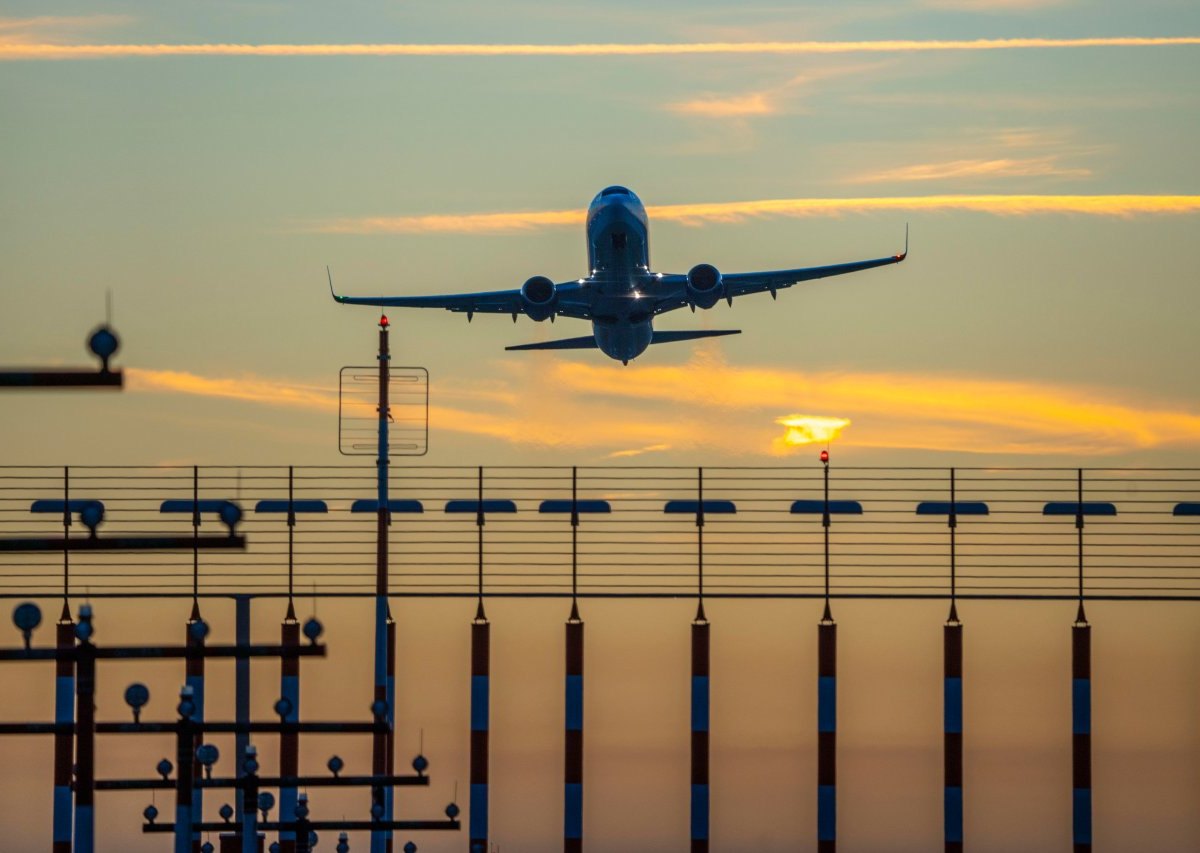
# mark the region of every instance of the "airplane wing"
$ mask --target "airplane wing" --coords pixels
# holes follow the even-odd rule
[[[905,249],[902,253],[882,258],[831,265],[781,270],[722,274],[723,291],[721,296],[731,304],[734,297],[770,291],[773,298],[776,291],[806,281],[835,276],[902,262],[907,256],[908,242],[906,229]],[[656,305],[654,313],[658,314],[688,305],[686,286],[687,275],[664,275],[660,282],[664,293]]]
[[[330,280],[331,296],[341,304],[415,308],[440,308],[454,312],[466,312],[469,316],[477,313],[490,313],[518,315],[524,313],[519,289],[474,293],[412,296],[351,297],[335,294]],[[556,296],[555,314],[575,318],[590,319],[590,299],[576,280],[555,285]]]

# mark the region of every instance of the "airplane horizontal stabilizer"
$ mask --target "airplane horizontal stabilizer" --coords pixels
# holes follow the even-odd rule
[[[545,342],[508,346],[504,349],[508,351],[539,350],[584,349],[594,349],[598,346],[593,335]]]
[[[653,332],[652,344],[667,343],[713,337],[740,334],[742,330],[706,330],[684,331],[657,331]]]

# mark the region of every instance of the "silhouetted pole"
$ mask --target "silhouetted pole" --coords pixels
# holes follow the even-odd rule
[[[1078,497],[1078,512],[1076,517],[1078,556],[1078,610],[1072,629],[1072,689],[1073,733],[1072,742],[1073,764],[1073,844],[1075,853],[1086,853],[1092,849],[1091,719],[1090,627],[1085,614],[1083,598],[1083,530],[1084,526],[1083,473],[1080,468],[1077,481]]]
[[[177,709],[179,714],[179,724],[176,740],[176,802],[175,825],[175,853],[188,853],[191,849],[191,826],[193,818],[192,809],[193,798],[195,755],[194,743],[195,731],[191,724],[194,711],[192,689],[186,686],[180,691],[180,701]]]
[[[388,598],[389,590],[388,557],[389,553],[388,532],[390,521],[388,488],[389,382],[390,371],[389,323],[385,314],[379,320],[379,354],[377,493],[377,565],[375,615],[374,700],[385,704],[388,724],[394,724],[394,710],[389,702],[387,679],[388,659]],[[388,765],[388,734],[376,733],[373,740],[372,768],[374,775],[383,776],[390,772]],[[391,800],[382,787],[373,787],[373,799],[380,808],[383,820],[392,820],[387,805]],[[389,834],[382,830],[371,830],[371,853],[386,853],[386,844]]]
[[[93,853],[94,845],[95,716],[95,646],[90,642],[93,631],[91,606],[86,604],[80,608],[80,621],[76,628],[76,635],[79,641],[77,649],[76,712],[75,829],[75,853]]]
[[[695,853],[709,850],[709,812],[710,800],[709,777],[709,656],[710,626],[700,606],[692,625],[692,695],[691,718],[691,850]]]
[[[391,614],[389,605],[386,624],[388,649],[387,658],[386,689],[389,720],[389,729],[387,735],[386,762],[385,771],[388,776],[394,774],[395,734],[395,717],[394,710],[396,703],[395,671],[396,667],[396,624]],[[385,790],[385,820],[389,821],[393,820],[395,789],[390,784]],[[392,853],[394,830],[386,829],[385,848],[386,853]]]
[[[584,624],[579,615],[577,600],[577,536],[579,521],[577,498],[577,468],[572,468],[572,605],[570,615],[565,626],[566,653],[565,662],[565,755],[564,778],[564,853],[581,853],[583,820],[583,768]]]
[[[73,738],[70,731],[60,731],[55,732],[54,740],[53,853],[70,853],[72,844],[73,798],[72,794]],[[55,722],[60,725],[74,724],[75,664],[63,654],[56,659]],[[75,647],[75,625],[72,620],[68,604],[64,594],[63,608],[56,629],[56,645],[59,652],[64,652]]]
[[[74,741],[71,733],[59,731],[54,735],[54,760],[53,853],[71,853],[73,817],[72,771],[74,762]],[[76,638],[69,607],[70,571],[68,540],[72,517],[70,509],[70,481],[69,468],[64,466],[63,535],[63,607],[56,633],[56,644],[60,651],[74,647]],[[75,662],[60,656],[56,664],[55,722],[61,724],[74,723],[75,679]]]
[[[257,749],[252,745],[248,745],[240,762],[243,772],[243,780],[240,789],[242,793],[242,836],[241,853],[258,853],[259,843],[257,824],[258,792],[258,772]]]
[[[471,630],[471,676],[470,791],[469,848],[472,853],[488,853],[489,701],[490,647],[490,627],[480,598]]]
[[[483,498],[483,470],[480,466],[478,473],[477,515],[478,557],[478,598],[477,611],[471,627],[471,701],[469,849],[472,853],[488,853],[489,747],[490,687],[490,625],[486,616],[483,600],[483,528],[485,521]]]
[[[818,853],[833,853],[836,849],[836,698],[837,626],[832,616],[830,604],[830,561],[829,454],[823,450],[820,457],[824,468],[824,509],[822,520],[824,535],[824,578],[825,594],[824,611],[818,626],[818,780]]]
[[[582,850],[583,794],[583,764],[584,624],[579,617],[577,606],[573,603],[570,617],[566,624],[565,746],[564,791],[564,853],[577,853]]]
[[[198,483],[199,479],[198,466],[193,465],[192,523],[193,533],[193,606],[186,628],[186,645],[189,650],[201,652],[189,656],[186,660],[186,684],[192,689],[191,700],[194,711],[192,717],[198,724],[204,721],[204,701],[205,661],[202,655],[204,636],[207,632],[207,627],[202,621],[198,600],[200,511],[199,506]],[[191,812],[198,822],[203,818],[203,790],[198,784],[201,778],[201,768],[198,762],[192,762],[193,778]],[[191,853],[199,853],[201,845],[200,832],[194,831],[191,835]],[[198,730],[194,736],[192,746],[193,751],[201,745],[202,735]]]
[[[281,626],[281,644],[284,650],[281,660],[281,699],[286,703],[285,714],[280,715],[282,722],[289,723],[299,722],[300,697],[299,682],[299,657],[293,652],[299,645],[300,627],[295,615],[294,603],[289,595],[287,614]],[[298,775],[299,734],[294,731],[284,731],[280,737],[280,777],[294,777]],[[298,791],[294,785],[283,785],[280,789],[280,823],[294,822]],[[280,833],[280,853],[295,853],[296,837],[294,829],[282,829]]]
[[[692,642],[691,659],[691,849],[695,853],[702,853],[709,850],[710,789],[709,785],[710,627],[703,608],[703,536],[704,520],[703,471],[701,467],[698,471],[697,532],[697,565],[698,571],[697,610],[691,629]]]
[[[235,719],[239,726],[248,726],[250,722],[250,657],[240,656],[235,659]],[[249,646],[251,638],[251,595],[236,595],[235,600],[235,641],[240,646]],[[244,778],[244,763],[241,758],[250,746],[250,734],[247,728],[241,728],[235,735],[235,754],[239,757],[235,763],[238,779]],[[239,787],[236,791],[235,805],[239,811],[247,805],[242,802],[244,791]]]
[[[964,841],[963,798],[963,702],[962,669],[963,630],[956,611],[956,539],[957,517],[955,470],[950,468],[950,504],[949,508],[951,601],[949,614],[944,629],[944,837],[946,853],[962,853]]]
[[[208,627],[201,617],[197,598],[194,597],[192,610],[186,626],[186,646],[189,652],[186,662],[186,685],[192,690],[191,699],[194,709],[193,719],[198,723],[204,722],[205,680],[205,663],[203,655],[204,644]],[[193,762],[192,814],[200,820],[203,814],[203,790],[199,785],[202,771],[198,762]],[[201,845],[199,830],[192,832],[191,847],[192,853],[199,853]],[[192,744],[193,753],[201,745],[203,738],[200,731],[195,731]]]

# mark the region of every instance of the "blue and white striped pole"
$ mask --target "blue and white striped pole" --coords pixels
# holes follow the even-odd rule
[[[824,509],[823,513],[825,606],[818,628],[818,740],[817,819],[818,853],[834,853],[836,848],[836,658],[837,627],[831,613],[830,600],[830,552],[829,459],[828,451],[822,451],[820,456],[824,469]]]
[[[476,616],[471,627],[470,778],[469,853],[488,853],[488,799],[489,715],[490,627],[480,597]]]
[[[186,662],[186,685],[190,688],[194,710],[192,718],[196,723],[204,723],[205,675],[205,659],[203,655],[207,626],[202,620],[197,599],[193,599],[193,606],[187,625],[186,646],[189,652]],[[193,763],[192,814],[197,822],[202,821],[203,809],[203,790],[200,785],[201,777],[201,767],[198,761]],[[199,853],[201,846],[200,831],[192,831],[191,845],[193,853]],[[198,729],[194,736],[192,745],[193,753],[203,742],[203,735]]]
[[[1072,714],[1073,800],[1073,848],[1076,853],[1086,853],[1092,849],[1091,721],[1090,640],[1090,628],[1081,604],[1072,629]]]
[[[962,853],[964,842],[963,797],[963,750],[962,625],[952,610],[951,619],[944,627],[944,835],[946,853]]]
[[[1076,618],[1072,628],[1072,736],[1073,770],[1073,843],[1075,853],[1089,853],[1092,848],[1091,722],[1090,631],[1084,608],[1084,538],[1084,515],[1090,508],[1083,502],[1083,471],[1079,469],[1077,482],[1078,498],[1076,518],[1078,566],[1078,606]]]
[[[574,602],[566,626],[565,701],[564,830],[564,853],[582,853],[583,798],[583,766],[584,626]]]
[[[946,853],[962,853],[964,844],[963,789],[963,698],[962,675],[963,629],[956,610],[956,555],[957,505],[955,469],[950,469],[950,500],[948,516],[948,525],[950,533],[950,560],[951,602],[949,616],[944,628],[944,838]]]
[[[388,526],[391,522],[388,489],[389,441],[389,383],[390,371],[389,320],[382,314],[379,323],[378,447],[377,466],[377,539],[374,664],[374,701],[384,703],[389,732],[394,725],[394,709],[390,703],[387,682],[389,608]],[[389,734],[381,732],[373,736],[372,771],[375,776],[382,777],[388,774],[388,750]],[[374,786],[373,791],[373,814],[377,809],[379,818],[389,821],[392,817],[388,809],[390,798],[383,786]],[[370,853],[385,853],[390,833],[383,830],[371,830]]]
[[[74,850],[78,853],[93,853],[95,820],[94,808],[95,754],[95,693],[96,661],[95,648],[91,641],[93,633],[91,605],[85,604],[80,609],[80,620],[74,629],[78,640],[76,668],[76,749]]]
[[[817,820],[818,853],[833,853],[836,849],[836,821],[837,817],[836,798],[836,659],[837,625],[833,620],[827,603],[824,615],[818,626],[818,737]]]
[[[705,616],[701,602],[692,626],[691,735],[691,853],[706,853],[709,848],[710,794],[709,777],[710,674],[710,625]]]
[[[72,789],[73,737],[68,731],[57,731],[54,739],[53,853],[71,853],[72,845],[73,799]],[[64,599],[63,609],[56,627],[56,644],[61,656],[56,660],[55,721],[59,726],[74,724],[75,664],[64,653],[75,648],[75,625],[72,620],[68,604]]]
[[[299,722],[300,699],[299,680],[299,659],[295,652],[298,648],[300,627],[295,614],[293,601],[289,598],[288,607],[281,629],[281,643],[285,652],[281,658],[281,697],[285,704],[287,713],[281,716],[281,721],[287,723]],[[280,736],[280,776],[298,776],[299,735],[295,732],[283,732]],[[294,822],[298,791],[294,785],[281,785],[279,803],[280,823]],[[294,829],[280,829],[280,853],[296,853],[296,834]]]

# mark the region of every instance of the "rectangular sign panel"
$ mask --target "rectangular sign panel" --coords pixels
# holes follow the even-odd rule
[[[388,456],[421,456],[428,451],[428,372],[425,368],[389,366],[389,415]],[[373,365],[361,367],[345,367],[340,371],[339,392],[339,451],[345,455],[378,456],[378,426],[379,366]]]

